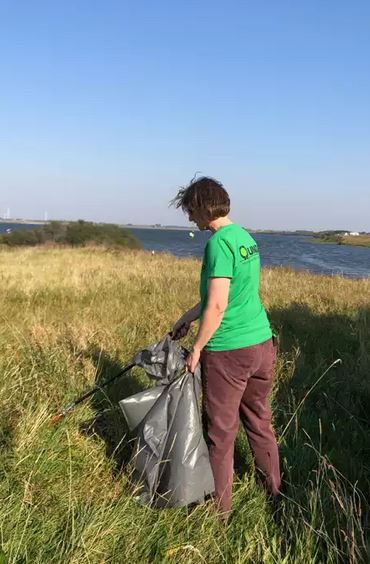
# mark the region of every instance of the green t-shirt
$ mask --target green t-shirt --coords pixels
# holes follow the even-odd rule
[[[262,343],[272,337],[272,333],[267,315],[259,296],[260,270],[260,258],[257,244],[248,232],[238,224],[229,224],[220,228],[210,237],[205,248],[200,281],[201,318],[207,302],[207,291],[208,277],[226,277],[231,279],[228,302],[221,324],[204,348],[212,351],[237,349]]]

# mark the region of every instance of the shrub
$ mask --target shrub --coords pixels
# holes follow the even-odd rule
[[[0,244],[5,244],[9,246],[32,246],[49,243],[65,244],[75,246],[85,246],[92,243],[105,246],[113,247],[141,248],[140,242],[130,233],[125,229],[113,224],[97,224],[80,220],[76,222],[64,223],[56,221],[51,222],[40,228],[20,231],[14,231],[8,234],[5,234],[0,237]]]

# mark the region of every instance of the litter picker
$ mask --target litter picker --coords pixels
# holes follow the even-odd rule
[[[132,369],[136,364],[132,362],[121,370],[121,371],[100,385],[95,386],[94,388],[86,392],[76,399],[65,406],[63,410],[57,415],[52,418],[52,424],[55,424],[59,421],[70,412],[79,404],[88,398],[93,395],[98,391],[107,386],[118,378],[125,373]]]

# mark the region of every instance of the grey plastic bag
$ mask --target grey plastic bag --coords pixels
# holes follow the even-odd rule
[[[208,455],[208,449],[203,436],[200,403],[201,386],[200,369],[198,366],[194,375],[186,370],[185,361],[188,352],[167,335],[164,339],[138,353],[133,360],[136,364],[143,367],[149,377],[156,380],[156,386],[119,402],[129,427],[133,431],[136,439],[132,461],[134,468],[134,479],[142,486],[139,502],[157,507],[177,507],[204,501],[205,496],[214,492],[214,482]]]

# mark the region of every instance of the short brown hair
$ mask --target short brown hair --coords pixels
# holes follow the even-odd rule
[[[222,183],[210,177],[200,177],[202,178],[192,180],[188,186],[181,188],[176,196],[170,203],[177,208],[181,207],[184,212],[190,214],[195,212],[201,216],[205,220],[210,221],[226,216],[230,210],[230,198]]]

